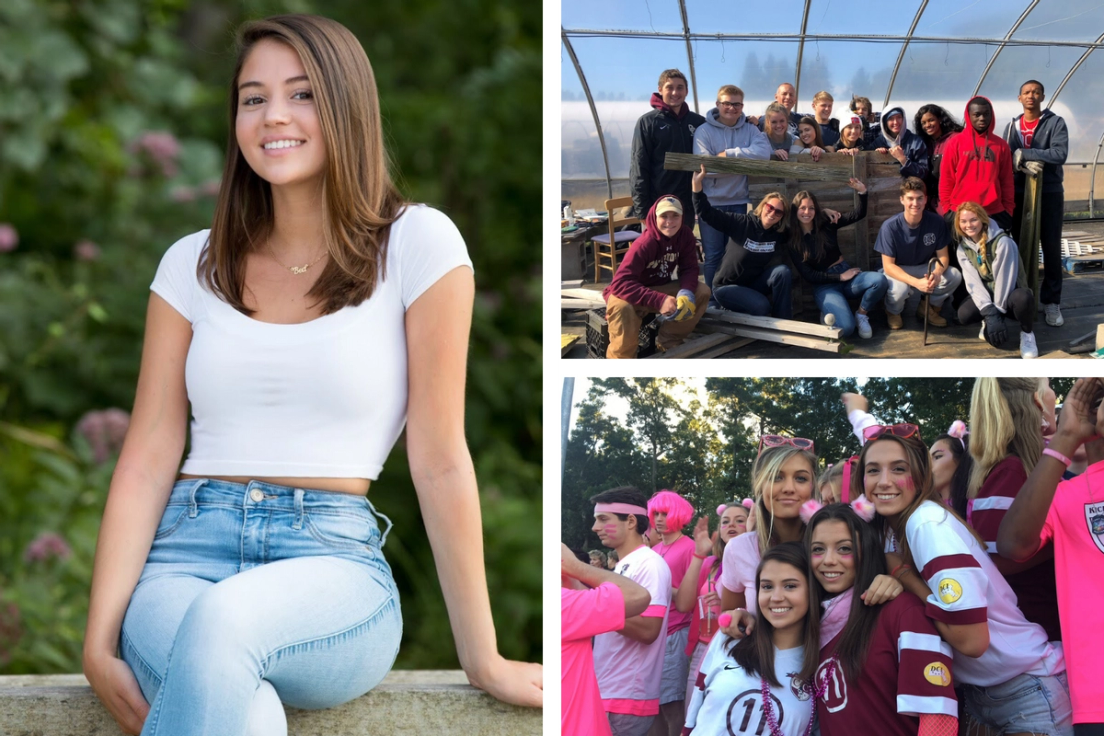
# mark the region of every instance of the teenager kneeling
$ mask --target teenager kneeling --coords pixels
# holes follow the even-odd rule
[[[1034,294],[1026,287],[1026,277],[1017,244],[976,202],[963,202],[956,210],[953,227],[958,242],[957,253],[959,266],[970,297],[959,306],[958,318],[961,323],[968,324],[985,321],[979,337],[1000,348],[1007,340],[1006,316],[1010,316],[1020,323],[1020,357],[1027,359],[1038,357],[1038,350],[1033,330],[1035,311]]]

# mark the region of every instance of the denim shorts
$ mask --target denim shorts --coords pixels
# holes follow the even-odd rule
[[[1000,734],[1017,733],[1031,733],[1050,736],[1073,736],[1072,709],[1068,688],[1066,672],[1053,676],[1019,675],[1004,683],[987,687],[961,685],[959,689],[960,701],[972,718],[994,729]]]
[[[208,479],[179,480],[174,486],[123,622],[120,649],[152,707],[143,734],[244,733],[248,711],[262,679],[273,685],[282,703],[302,708],[332,707],[364,694],[383,679],[396,658],[403,628],[397,588],[381,549],[391,523],[363,496],[293,488],[254,481],[244,484]],[[378,518],[387,524],[381,534]]]

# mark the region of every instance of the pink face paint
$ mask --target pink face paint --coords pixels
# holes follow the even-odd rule
[[[602,530],[603,534],[607,537],[612,537],[616,535],[617,530],[617,526],[614,524],[606,524]]]

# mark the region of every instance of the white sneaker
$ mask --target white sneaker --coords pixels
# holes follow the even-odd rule
[[[1022,359],[1030,359],[1037,358],[1039,354],[1034,333],[1021,332],[1020,337],[1020,350]]]
[[[1064,320],[1060,310],[1059,304],[1045,304],[1045,319],[1047,324],[1058,328],[1064,324]]]
[[[854,315],[857,325],[857,331],[860,338],[867,339],[872,338],[872,329],[869,320],[868,315],[857,312],[855,312]]]

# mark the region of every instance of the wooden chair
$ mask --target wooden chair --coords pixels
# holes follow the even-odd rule
[[[608,234],[604,233],[592,237],[595,269],[595,283],[601,282],[601,269],[610,270],[611,281],[617,267],[618,258],[627,252],[632,241],[642,234],[634,231],[618,231],[618,228],[640,223],[641,219],[634,217],[618,218],[618,210],[625,207],[632,207],[633,203],[632,196],[605,200],[604,206],[608,214]],[[608,266],[602,261],[609,261]]]

